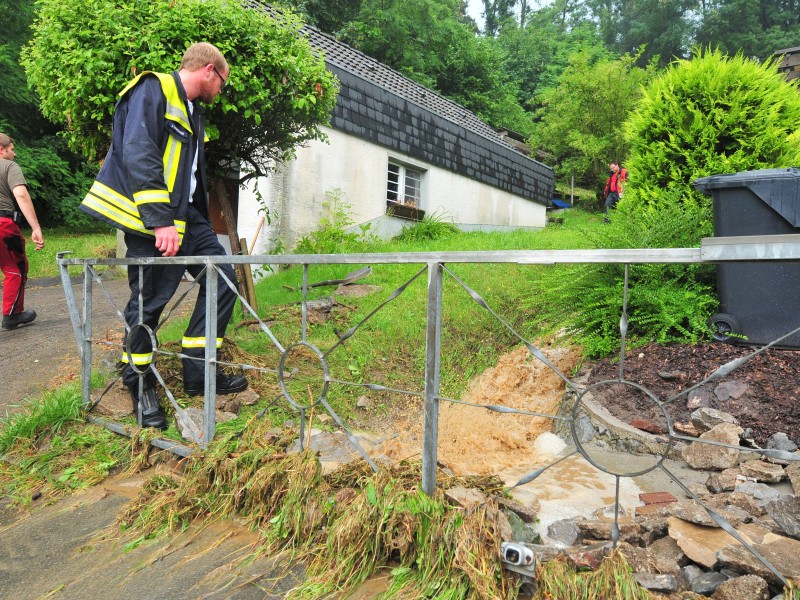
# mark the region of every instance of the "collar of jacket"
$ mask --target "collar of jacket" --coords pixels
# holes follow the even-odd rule
[[[131,80],[119,94],[120,98],[124,96],[132,89],[136,86],[143,77],[152,75],[157,77],[160,83],[166,102],[166,108],[165,117],[181,126],[190,133],[194,133],[192,125],[192,120],[187,109],[187,100],[185,91],[176,72],[168,74],[151,71],[144,71]],[[195,110],[199,110],[199,106],[195,106]]]

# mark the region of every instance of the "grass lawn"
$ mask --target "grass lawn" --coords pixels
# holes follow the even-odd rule
[[[39,251],[35,250],[35,246],[30,240],[31,229],[21,230],[26,239],[26,252],[29,263],[29,278],[44,277],[59,277],[59,271],[56,256],[59,252],[72,251],[71,257],[78,258],[105,258],[115,256],[116,244],[116,230],[85,232],[76,231],[66,227],[43,229],[45,248]]]

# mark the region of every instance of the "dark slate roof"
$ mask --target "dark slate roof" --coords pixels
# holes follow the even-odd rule
[[[436,166],[452,171],[514,194],[547,205],[552,197],[554,185],[553,172],[551,168],[519,152],[498,133],[466,108],[421,85],[361,52],[310,26],[305,26],[300,30],[308,39],[313,49],[322,51],[327,67],[340,79],[341,87],[331,122],[332,127]],[[276,15],[278,10],[255,0],[249,2]]]

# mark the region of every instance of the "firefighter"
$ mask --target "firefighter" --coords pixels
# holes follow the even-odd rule
[[[214,45],[202,42],[188,47],[178,71],[169,73],[142,72],[122,90],[114,112],[111,147],[94,183],[80,206],[85,212],[122,230],[129,258],[189,256],[221,256],[226,254],[210,224],[208,217],[205,154],[205,121],[200,102],[209,104],[223,91],[230,72],[227,61]],[[141,410],[141,424],[145,427],[167,428],[166,417],[156,397],[156,379],[152,368],[154,335],[160,315],[175,292],[186,270],[199,281],[199,291],[192,315],[182,340],[184,390],[190,396],[204,393],[204,359],[206,344],[220,348],[237,297],[220,276],[218,280],[217,332],[215,341],[205,339],[206,277],[201,275],[203,266],[151,265],[143,268],[143,282],[140,290],[138,266],[127,269],[131,296],[123,313],[130,329],[125,341],[123,380],[130,391],[135,415]],[[229,375],[218,369],[216,376],[216,390],[221,394],[241,392],[247,388],[247,379],[242,375]],[[232,265],[220,265],[221,269],[232,283],[236,281]]]

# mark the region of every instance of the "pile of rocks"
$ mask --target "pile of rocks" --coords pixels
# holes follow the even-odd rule
[[[682,450],[683,459],[693,468],[712,472],[705,483],[685,486],[695,498],[679,501],[667,494],[658,495],[660,502],[637,508],[635,514],[619,518],[618,546],[628,560],[639,583],[650,591],[676,598],[689,591],[719,600],[765,600],[782,597],[783,579],[800,580],[800,455],[795,444],[782,432],[770,437],[767,449],[797,455],[798,462],[765,457],[736,448],[754,446],[733,416],[708,408],[702,408],[692,414],[692,425],[697,431],[699,441],[688,444]],[[580,518],[553,523],[547,533],[552,545],[530,545],[543,561],[562,553],[577,565],[598,564],[612,537],[612,520],[599,513],[595,519]],[[749,551],[736,537],[747,543]]]

